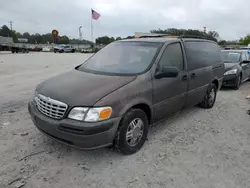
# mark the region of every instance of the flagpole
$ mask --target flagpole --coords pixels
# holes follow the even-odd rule
[[[91,10],[91,40],[93,43],[93,26],[92,19],[93,21],[92,9]]]

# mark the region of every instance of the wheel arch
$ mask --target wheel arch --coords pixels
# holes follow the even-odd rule
[[[218,91],[219,87],[219,80],[217,79],[215,79],[211,82],[214,83],[216,86]]]
[[[122,116],[128,112],[129,110],[134,109],[139,109],[143,111],[144,111],[147,116],[149,123],[149,125],[152,121],[152,107],[151,109],[150,104],[144,101],[142,102],[130,103],[130,105],[126,105],[126,107],[121,111],[120,115]]]

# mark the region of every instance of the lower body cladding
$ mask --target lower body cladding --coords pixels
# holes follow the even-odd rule
[[[232,87],[237,86],[238,79],[238,75],[226,75],[228,76],[224,76],[223,81],[223,82],[222,86],[227,87]]]
[[[107,146],[112,145],[115,138],[119,123],[121,118],[115,118],[108,120],[100,122],[94,123],[79,122],[74,120],[68,119],[56,120],[48,117],[40,113],[34,103],[35,102],[30,102],[28,106],[29,111],[33,122],[38,129],[43,133],[59,141],[69,145],[77,147],[83,149],[93,149]]]

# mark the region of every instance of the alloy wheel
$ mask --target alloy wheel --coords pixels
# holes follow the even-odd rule
[[[126,140],[128,145],[132,147],[137,145],[140,141],[143,135],[144,129],[144,125],[143,121],[139,118],[135,118],[137,119],[132,120],[127,129],[126,134]]]

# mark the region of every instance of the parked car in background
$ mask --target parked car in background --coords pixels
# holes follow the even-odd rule
[[[42,50],[44,52],[50,52],[50,48],[48,47],[43,47]]]
[[[75,48],[73,46],[69,45],[60,45],[55,47],[54,48],[54,52],[56,53],[57,52],[61,53],[66,52],[70,52],[74,53],[75,52]]]
[[[239,89],[241,84],[242,83],[249,79],[250,79],[250,61],[248,51],[244,50],[223,50],[222,52],[222,56],[225,66],[225,71],[223,81],[223,86],[228,87],[232,87],[235,89]]]
[[[92,48],[85,48],[81,50],[81,53],[94,53],[94,49]]]
[[[137,152],[143,145],[147,137],[149,126],[185,108],[198,104],[203,108],[212,108],[216,100],[217,92],[220,88],[223,80],[224,66],[221,57],[221,51],[217,43],[209,40],[188,38],[150,38],[122,40],[111,43],[86,60],[86,62],[72,70],[43,82],[37,86],[35,93],[34,100],[29,103],[29,111],[36,127],[45,134],[64,143],[81,148],[90,149],[113,145],[125,154],[131,154]]]
[[[32,48],[32,51],[38,52],[42,51],[42,48],[38,46],[34,46],[36,47]]]

